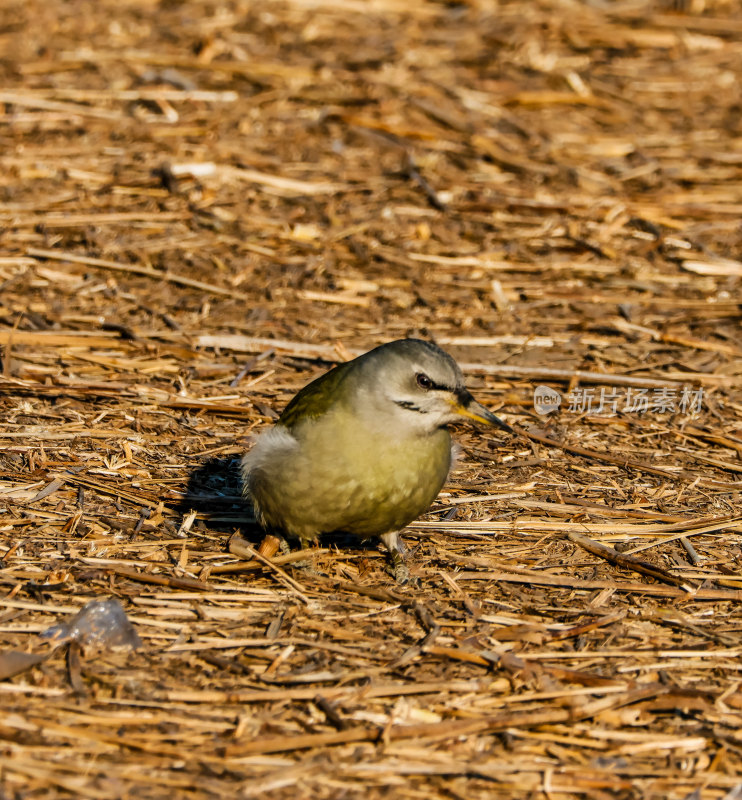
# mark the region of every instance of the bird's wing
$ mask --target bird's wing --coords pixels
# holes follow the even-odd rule
[[[290,430],[304,420],[319,417],[326,413],[332,405],[340,401],[344,394],[344,383],[353,363],[352,361],[337,366],[308,384],[295,395],[284,410],[278,422]]]

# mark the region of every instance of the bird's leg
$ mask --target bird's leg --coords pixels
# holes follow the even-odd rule
[[[293,562],[291,566],[307,574],[312,575],[320,574],[317,569],[312,559],[307,559]],[[317,536],[298,536],[299,546],[299,550],[306,550],[312,547],[318,546],[319,542]]]
[[[399,537],[399,531],[395,531],[384,534],[380,537],[389,552],[391,561],[391,572],[396,582],[402,584],[408,583],[410,579],[410,575],[409,570],[405,562],[405,555],[406,549],[402,541]]]
[[[289,555],[292,551],[289,541],[281,532],[275,530],[267,535],[258,552],[270,558],[278,551],[282,555]],[[291,566],[298,569],[307,571],[312,574],[316,573],[316,570],[311,559],[292,561]],[[316,546],[318,543],[316,539],[298,537],[299,550],[304,550],[312,546]],[[269,552],[263,552],[263,547],[269,539],[273,539],[273,549]]]

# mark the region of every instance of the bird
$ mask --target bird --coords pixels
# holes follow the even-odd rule
[[[430,341],[410,338],[388,342],[335,367],[308,384],[293,397],[273,427],[261,433],[252,448],[242,457],[241,468],[244,495],[252,500],[257,522],[269,532],[299,540],[302,548],[316,542],[321,534],[344,532],[365,539],[380,538],[390,555],[393,576],[402,584],[410,579],[399,532],[431,506],[447,479],[452,463],[452,440],[448,425],[465,420],[513,432],[512,428],[474,399],[465,385],[461,369],[449,354]]]

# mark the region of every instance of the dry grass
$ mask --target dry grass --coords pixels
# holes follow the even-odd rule
[[[742,174],[742,8],[738,2],[422,2],[203,2],[7,0],[0,7],[0,623],[3,669],[14,674],[0,683],[0,795],[7,798],[401,798],[641,798],[645,800],[737,798],[742,770],[740,489],[742,485],[742,336],[740,329]],[[531,438],[460,432],[465,452],[452,482],[429,515],[409,530],[418,590],[393,585],[378,549],[335,537],[313,555],[315,573],[249,559],[261,538],[240,498],[234,460],[300,386],[338,360],[405,334],[432,337],[460,358],[476,395]],[[88,602],[112,594],[122,600],[145,645],[136,653],[52,649],[36,635]],[[702,390],[701,412],[624,410],[629,391],[657,399],[660,388]],[[559,388],[566,397],[560,414],[540,418],[532,407],[537,384]],[[619,393],[618,415],[567,403],[602,391]]]

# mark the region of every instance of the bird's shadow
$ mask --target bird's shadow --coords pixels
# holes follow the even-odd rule
[[[184,495],[173,507],[174,511],[184,516],[193,511],[204,517],[209,530],[230,534],[237,530],[249,541],[260,541],[262,531],[255,520],[252,505],[249,499],[243,497],[239,458],[229,457],[213,457],[204,462],[190,473]]]

